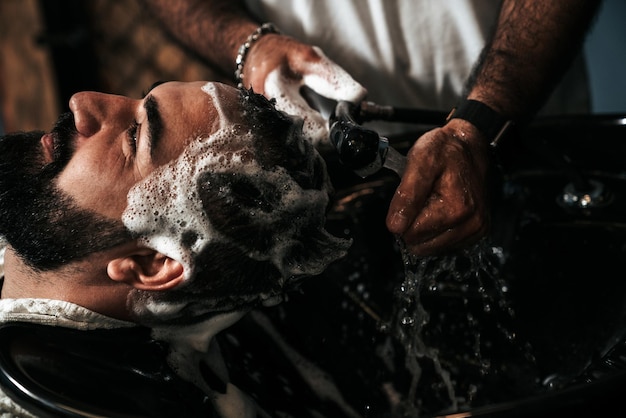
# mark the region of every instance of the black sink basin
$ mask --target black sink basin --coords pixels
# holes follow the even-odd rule
[[[273,416],[279,412],[298,417],[502,416],[513,417],[566,416],[598,416],[620,403],[621,389],[626,381],[625,345],[626,247],[626,130],[623,117],[612,115],[540,119],[522,134],[521,141],[503,147],[499,154],[500,172],[492,233],[475,248],[421,262],[420,302],[429,315],[422,331],[425,345],[436,350],[438,361],[412,357],[391,327],[398,312],[398,289],[406,278],[400,247],[383,225],[387,207],[399,179],[384,171],[366,180],[358,179],[330,158],[329,167],[336,181],[337,194],[327,222],[330,232],[355,240],[348,256],[332,265],[323,275],[308,280],[280,306],[255,312],[221,337],[235,382]],[[421,366],[417,387],[410,387],[415,380],[407,365],[415,361]],[[455,392],[452,396],[437,367],[444,368]],[[477,252],[485,266],[471,267]],[[573,202],[567,197],[580,190]]]

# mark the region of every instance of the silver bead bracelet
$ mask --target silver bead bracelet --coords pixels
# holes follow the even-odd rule
[[[238,88],[243,88],[243,69],[246,57],[252,45],[264,35],[269,33],[280,34],[280,32],[273,23],[264,23],[255,30],[238,49],[238,53],[236,59],[235,81]]]

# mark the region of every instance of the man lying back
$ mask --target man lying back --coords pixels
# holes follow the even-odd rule
[[[141,100],[92,92],[77,93],[70,101],[70,112],[61,116],[52,131],[9,134],[0,139],[0,233],[6,241],[0,319],[3,324],[19,321],[82,329],[150,327],[153,337],[170,343],[169,361],[183,379],[202,389],[218,416],[254,416],[253,408],[231,384],[218,394],[198,370],[200,360],[225,382],[229,381],[211,343],[214,334],[231,324],[257,305],[277,303],[288,286],[301,277],[318,274],[330,263],[344,254],[348,243],[330,235],[323,229],[330,185],[323,161],[302,132],[302,121],[280,112],[262,96],[216,83],[171,83],[157,85]],[[6,396],[0,396],[0,406],[14,415],[31,416]]]

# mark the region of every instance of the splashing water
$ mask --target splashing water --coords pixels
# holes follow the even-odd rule
[[[417,398],[417,391],[419,382],[422,375],[422,369],[420,365],[420,360],[427,359],[431,361],[437,373],[441,378],[446,387],[448,395],[454,409],[456,409],[457,404],[449,372],[442,367],[436,348],[428,346],[422,337],[423,328],[429,321],[429,315],[420,302],[420,286],[421,278],[418,272],[411,270],[415,263],[407,252],[403,250],[403,259],[406,269],[406,277],[397,292],[397,309],[395,323],[393,327],[396,336],[404,347],[406,353],[405,364],[411,374],[411,378],[403,413],[405,415],[416,415],[418,411],[417,407],[410,401]]]
[[[519,387],[510,390],[528,391],[535,381],[532,371],[535,363],[530,346],[519,341],[513,327],[514,311],[507,298],[508,286],[497,270],[503,255],[501,250],[490,246],[485,240],[459,254],[419,259],[403,250],[405,278],[395,291],[392,319],[383,325],[403,351],[405,371],[409,374],[402,401],[395,408],[395,417],[414,417],[424,413],[454,412],[492,399],[491,388],[501,391],[503,382],[515,381]]]

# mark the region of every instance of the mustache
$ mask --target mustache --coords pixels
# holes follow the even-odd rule
[[[53,149],[53,156],[55,164],[62,166],[64,166],[69,162],[75,150],[75,142],[78,132],[75,126],[74,116],[72,112],[65,112],[60,115],[51,131],[54,146]]]
[[[75,126],[74,116],[71,112],[67,112],[60,115],[55,124],[50,132],[53,143],[53,161],[49,163],[44,167],[39,175],[44,183],[48,182],[57,177],[66,166],[75,152],[75,144],[78,132]]]

